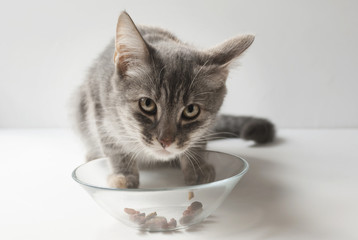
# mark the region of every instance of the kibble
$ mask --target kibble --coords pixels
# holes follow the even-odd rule
[[[188,191],[188,198],[190,201],[193,197],[194,199],[194,192],[190,191],[189,193]]]
[[[176,227],[177,225],[177,221],[173,218],[168,222],[166,218],[162,216],[157,216],[157,212],[153,212],[147,215],[147,217],[145,213],[140,213],[140,212],[130,208],[125,208],[124,210],[129,216],[130,214],[129,219],[134,222],[138,224],[143,228],[145,228],[151,230],[161,230],[172,229]]]
[[[146,214],[131,208],[124,208],[124,212],[128,214],[130,220],[140,225],[142,228],[152,230],[161,230],[174,229],[177,227],[177,223],[176,219],[172,218],[168,222],[166,218],[162,216],[157,216],[157,212],[153,212],[147,215]],[[201,202],[196,201],[190,204],[183,213],[183,215],[178,222],[182,225],[187,225],[191,223],[194,218],[202,212],[203,206]]]
[[[186,209],[183,213],[183,216],[188,216],[192,214],[190,210]]]
[[[134,209],[130,208],[124,208],[124,212],[125,212],[130,215],[136,214],[140,213]]]
[[[146,216],[146,221],[148,221],[148,220],[157,216],[157,214],[158,213],[154,212],[149,214]]]
[[[203,206],[201,202],[196,201],[192,203],[188,208],[189,211],[194,212],[199,210],[202,209]]]
[[[135,213],[137,214],[130,215],[130,220],[139,224],[144,224],[146,219],[145,214],[146,213]]]
[[[163,229],[167,229],[168,227],[168,223],[166,218],[161,216],[155,216],[148,220],[144,223],[144,228],[147,228],[151,230]]]
[[[183,217],[181,217],[179,221],[181,225],[188,225],[196,216],[202,212],[202,208],[203,206],[201,202],[195,201],[189,206],[188,207],[183,213]]]
[[[168,227],[171,228],[175,228],[177,225],[177,221],[173,218],[172,217],[168,223]]]

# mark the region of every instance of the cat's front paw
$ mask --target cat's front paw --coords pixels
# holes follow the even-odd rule
[[[254,118],[245,123],[245,124],[242,128],[240,137],[247,140],[253,140],[257,143],[261,144],[266,143],[273,141],[275,135],[275,131],[274,126],[271,122],[265,119],[255,118]]]
[[[215,177],[215,170],[213,166],[209,164],[203,164],[199,166],[194,167],[196,168],[186,169],[184,172],[184,179],[186,184],[189,185],[194,185],[208,183],[214,181]]]
[[[139,184],[139,176],[131,174],[127,175],[119,174],[112,174],[108,176],[107,181],[109,186],[113,188],[138,188]]]

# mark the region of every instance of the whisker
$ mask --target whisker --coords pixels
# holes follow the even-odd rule
[[[188,152],[192,159],[196,164],[198,168],[201,172],[203,174],[204,174],[201,167],[200,166],[200,162],[197,158],[197,156],[195,152],[190,149],[189,148]]]

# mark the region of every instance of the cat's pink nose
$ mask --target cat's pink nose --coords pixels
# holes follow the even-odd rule
[[[157,140],[159,141],[159,142],[163,148],[169,147],[172,143],[173,142],[172,139],[168,138],[161,138]]]

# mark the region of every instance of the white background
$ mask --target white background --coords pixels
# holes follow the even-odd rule
[[[126,9],[137,23],[160,26],[171,30],[184,40],[201,47],[209,47],[240,33],[256,33],[256,40],[254,44],[240,61],[241,65],[233,71],[228,82],[229,93],[224,104],[223,112],[268,117],[280,127],[358,127],[358,69],[358,32],[357,1],[287,1],[283,0],[267,1],[191,1],[187,0],[175,1],[98,1],[80,0],[68,1],[23,0],[1,2],[0,15],[0,127],[65,127],[70,125],[67,117],[68,107],[68,100],[75,87],[83,80],[87,68],[113,36],[119,11]]]
[[[45,239],[154,239],[234,239],[317,240],[358,239],[357,223],[358,209],[357,173],[358,161],[358,129],[325,129],[336,128],[358,127],[358,47],[358,1],[288,0],[207,1],[203,0],[152,1],[88,0],[34,0],[0,1],[0,129],[0,143],[1,161],[0,188],[3,194],[0,200],[0,239]],[[90,64],[113,36],[118,15],[125,8],[137,23],[161,26],[171,30],[184,40],[200,47],[209,47],[240,33],[254,33],[257,39],[228,80],[229,92],[222,112],[268,117],[279,127],[276,142],[261,146],[238,139],[211,142],[208,148],[242,156],[248,160],[251,168],[224,203],[204,222],[188,230],[165,234],[142,233],[125,227],[101,209],[71,178],[71,171],[84,161],[84,151],[73,132],[61,127],[69,127],[68,104],[71,93],[81,83]],[[21,128],[58,128],[54,129],[7,129],[12,127]]]

